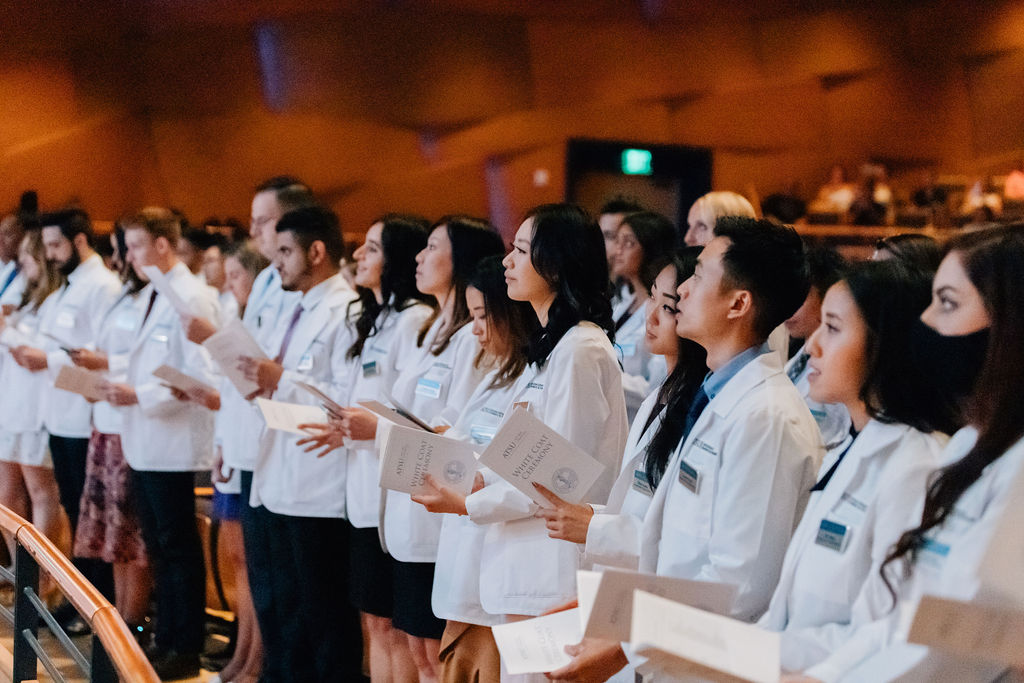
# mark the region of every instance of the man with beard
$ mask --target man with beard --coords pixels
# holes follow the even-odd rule
[[[46,258],[57,267],[67,282],[51,296],[57,297],[57,305],[50,307],[40,322],[40,331],[48,340],[44,348],[21,346],[12,351],[12,356],[19,365],[33,372],[49,372],[54,380],[62,366],[72,364],[67,351],[82,348],[93,343],[98,334],[103,315],[114,303],[122,289],[118,277],[107,269],[93,247],[94,236],[89,216],[82,209],[68,209],[39,216]],[[85,481],[86,458],[91,428],[91,405],[79,395],[51,387],[42,406],[44,426],[50,435],[49,444],[61,502],[70,522],[73,536],[77,527],[80,501]],[[111,565],[98,560],[79,559],[74,562],[87,579],[110,599],[114,599]]]

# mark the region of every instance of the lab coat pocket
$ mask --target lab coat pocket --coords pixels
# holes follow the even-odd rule
[[[719,464],[718,454],[713,449],[702,447],[702,442],[696,438],[694,442],[680,460],[675,472],[670,474],[678,479],[673,484],[672,494],[669,502],[672,511],[666,510],[666,523],[680,534],[701,541],[701,545],[711,537]]]

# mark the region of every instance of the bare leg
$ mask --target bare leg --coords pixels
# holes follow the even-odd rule
[[[248,681],[258,678],[262,664],[262,647],[249,585],[244,556],[244,545],[240,522],[225,520],[221,522],[220,543],[226,554],[226,564],[235,569],[236,604],[235,608],[238,630],[235,652],[221,673],[222,680],[236,682]]]
[[[113,566],[117,606],[118,611],[126,623],[130,625],[142,624],[146,616],[152,587],[152,579],[150,567],[124,563],[115,563]]]
[[[418,672],[413,660],[413,655],[410,648],[409,637],[404,632],[392,627],[390,619],[386,619],[388,627],[387,635],[388,639],[386,647],[389,647],[391,677],[387,683],[416,683],[418,679]],[[374,683],[378,683],[377,677],[373,674],[372,679]]]
[[[408,646],[417,670],[419,683],[437,683],[438,679],[439,667],[440,640],[421,638],[406,634],[408,641]]]
[[[20,516],[27,519],[30,517],[29,500],[28,493],[21,472],[21,467],[17,464],[4,461],[0,461],[0,503],[7,507]],[[4,537],[13,562],[15,555],[15,545],[14,538],[8,536],[5,532]]]
[[[45,467],[21,466],[20,471],[27,491],[31,506],[31,520],[34,526],[55,544],[63,552],[69,556],[71,549],[70,525],[59,501],[59,492],[53,470]]]

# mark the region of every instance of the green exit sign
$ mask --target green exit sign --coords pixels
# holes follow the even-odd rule
[[[639,149],[624,149],[621,155],[621,168],[623,174],[632,175],[652,175],[652,154],[649,150]]]

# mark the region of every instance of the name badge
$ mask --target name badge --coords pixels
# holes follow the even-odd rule
[[[842,553],[846,551],[852,532],[851,527],[827,519],[823,519],[820,524],[815,541],[817,545]]]
[[[155,327],[151,335],[151,341],[161,344],[166,344],[169,342],[170,332],[170,325],[164,324],[160,324]]]
[[[492,441],[496,433],[497,429],[495,426],[487,425],[472,425],[470,429],[470,435],[475,444],[486,445]]]
[[[699,494],[701,479],[702,476],[700,472],[690,465],[684,460],[680,458],[679,482],[694,494]]]
[[[368,377],[375,376],[379,374],[378,366],[376,361],[370,361],[362,364],[362,371],[363,377]]]
[[[950,551],[950,545],[926,537],[923,541],[920,554],[918,556],[918,562],[922,565],[930,568],[934,570],[941,570]]]
[[[75,309],[71,308],[64,308],[59,311],[56,317],[55,322],[58,327],[65,328],[73,328],[75,324]]]
[[[420,378],[417,383],[415,394],[431,398],[439,398],[441,391],[441,383],[437,381],[424,378]]]
[[[311,352],[305,352],[301,357],[299,361],[297,366],[297,370],[301,372],[305,372],[311,370],[313,367],[313,360]]]
[[[633,476],[632,489],[647,496],[651,496],[653,492],[652,492],[648,476],[646,472],[642,470],[635,470]]]
[[[273,307],[268,304],[262,308],[257,316],[256,322],[256,326],[258,329],[263,327],[264,322],[270,322],[273,318],[272,314],[273,312]]]
[[[136,327],[137,317],[134,311],[130,310],[121,310],[115,318],[115,328],[126,331],[134,331]]]

